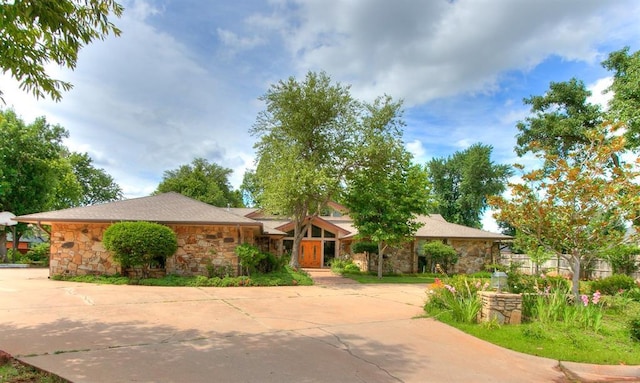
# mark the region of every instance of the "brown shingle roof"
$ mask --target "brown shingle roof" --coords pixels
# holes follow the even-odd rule
[[[234,214],[223,209],[190,198],[174,192],[170,192],[157,195],[118,201],[90,206],[66,209],[20,216],[14,219],[18,221],[24,222],[49,224],[53,222],[106,222],[129,221],[148,221],[162,223],[204,224],[224,224],[262,226],[259,222]]]
[[[506,235],[486,231],[461,225],[448,222],[439,214],[431,214],[433,215],[419,216],[417,217],[417,221],[425,224],[416,232],[415,237],[420,238],[443,238],[466,239],[508,240],[513,238]]]

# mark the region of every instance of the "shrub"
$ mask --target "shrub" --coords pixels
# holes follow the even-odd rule
[[[23,259],[25,259],[29,262],[36,262],[41,263],[48,266],[49,257],[50,253],[50,243],[40,243],[32,248],[24,255]]]
[[[264,256],[256,266],[256,270],[261,273],[269,273],[276,272],[284,270],[285,265],[288,263],[287,259],[284,257],[279,257],[271,253],[264,253]]]
[[[258,265],[266,256],[266,254],[261,252],[257,246],[246,243],[240,245],[235,248],[235,253],[238,255],[240,264],[246,271],[249,276],[255,270]]]
[[[477,315],[481,307],[481,302],[479,297],[477,291],[487,287],[481,280],[469,279],[463,276],[457,276],[443,281],[437,279],[433,286],[424,308],[428,313],[442,311],[449,313],[454,321],[464,323],[475,323],[477,319]]]
[[[352,252],[355,253],[364,253],[377,254],[378,252],[378,245],[375,243],[370,242],[366,242],[362,241],[364,242],[356,242],[352,247]]]
[[[630,333],[632,339],[636,341],[640,341],[640,317],[637,317],[631,320],[630,320],[628,324]]]
[[[632,277],[622,274],[616,274],[600,280],[593,281],[591,284],[591,290],[595,292],[595,291],[599,291],[605,295],[614,295],[620,292],[630,290],[636,287],[636,282]]]
[[[445,273],[449,272],[449,267],[456,264],[458,260],[458,255],[455,249],[451,246],[438,241],[430,241],[421,246],[427,260],[427,262],[432,270],[438,265],[440,265]]]
[[[357,264],[352,263],[346,264],[343,270],[344,273],[358,273],[361,271]]]
[[[148,276],[148,270],[154,262],[160,262],[163,266],[167,257],[173,255],[177,249],[177,240],[176,235],[171,229],[166,226],[155,223],[141,221],[137,222],[121,222],[113,224],[106,229],[103,236],[103,244],[106,249],[113,252],[114,260],[118,262],[124,268],[128,268],[137,266],[141,266],[144,278]]]

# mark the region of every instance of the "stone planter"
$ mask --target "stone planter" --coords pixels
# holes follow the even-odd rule
[[[522,295],[509,293],[486,291],[478,291],[478,294],[481,300],[482,306],[480,311],[478,314],[478,322],[486,322],[495,320],[500,324],[520,324],[522,320]]]

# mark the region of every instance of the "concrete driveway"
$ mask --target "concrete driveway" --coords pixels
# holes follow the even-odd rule
[[[0,269],[0,348],[26,362],[75,382],[533,382],[569,382],[557,361],[533,357],[502,349],[430,319],[414,317],[421,315],[425,285],[385,285],[329,284],[308,287],[184,288],[97,285],[47,280],[48,271],[40,269]],[[583,379],[640,380],[640,370],[635,367],[604,367],[562,364]]]

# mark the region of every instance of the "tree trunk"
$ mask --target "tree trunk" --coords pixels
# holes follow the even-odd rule
[[[2,263],[6,263],[8,261],[7,258],[6,238],[6,234],[5,227],[0,225],[0,260]]]
[[[386,245],[383,246],[382,242],[381,242],[379,243],[378,244],[378,264],[377,275],[378,279],[382,279],[383,267],[384,256],[383,253],[386,247]]]
[[[574,296],[575,302],[578,302],[579,298],[579,289],[580,269],[581,267],[580,262],[580,258],[575,252],[572,255],[571,260],[573,264],[572,288],[572,292]]]
[[[299,259],[299,251],[302,240],[305,236],[308,229],[310,223],[304,224],[303,221],[296,221],[294,231],[294,240],[292,250],[291,257],[289,265],[292,269],[298,270],[300,268]]]

